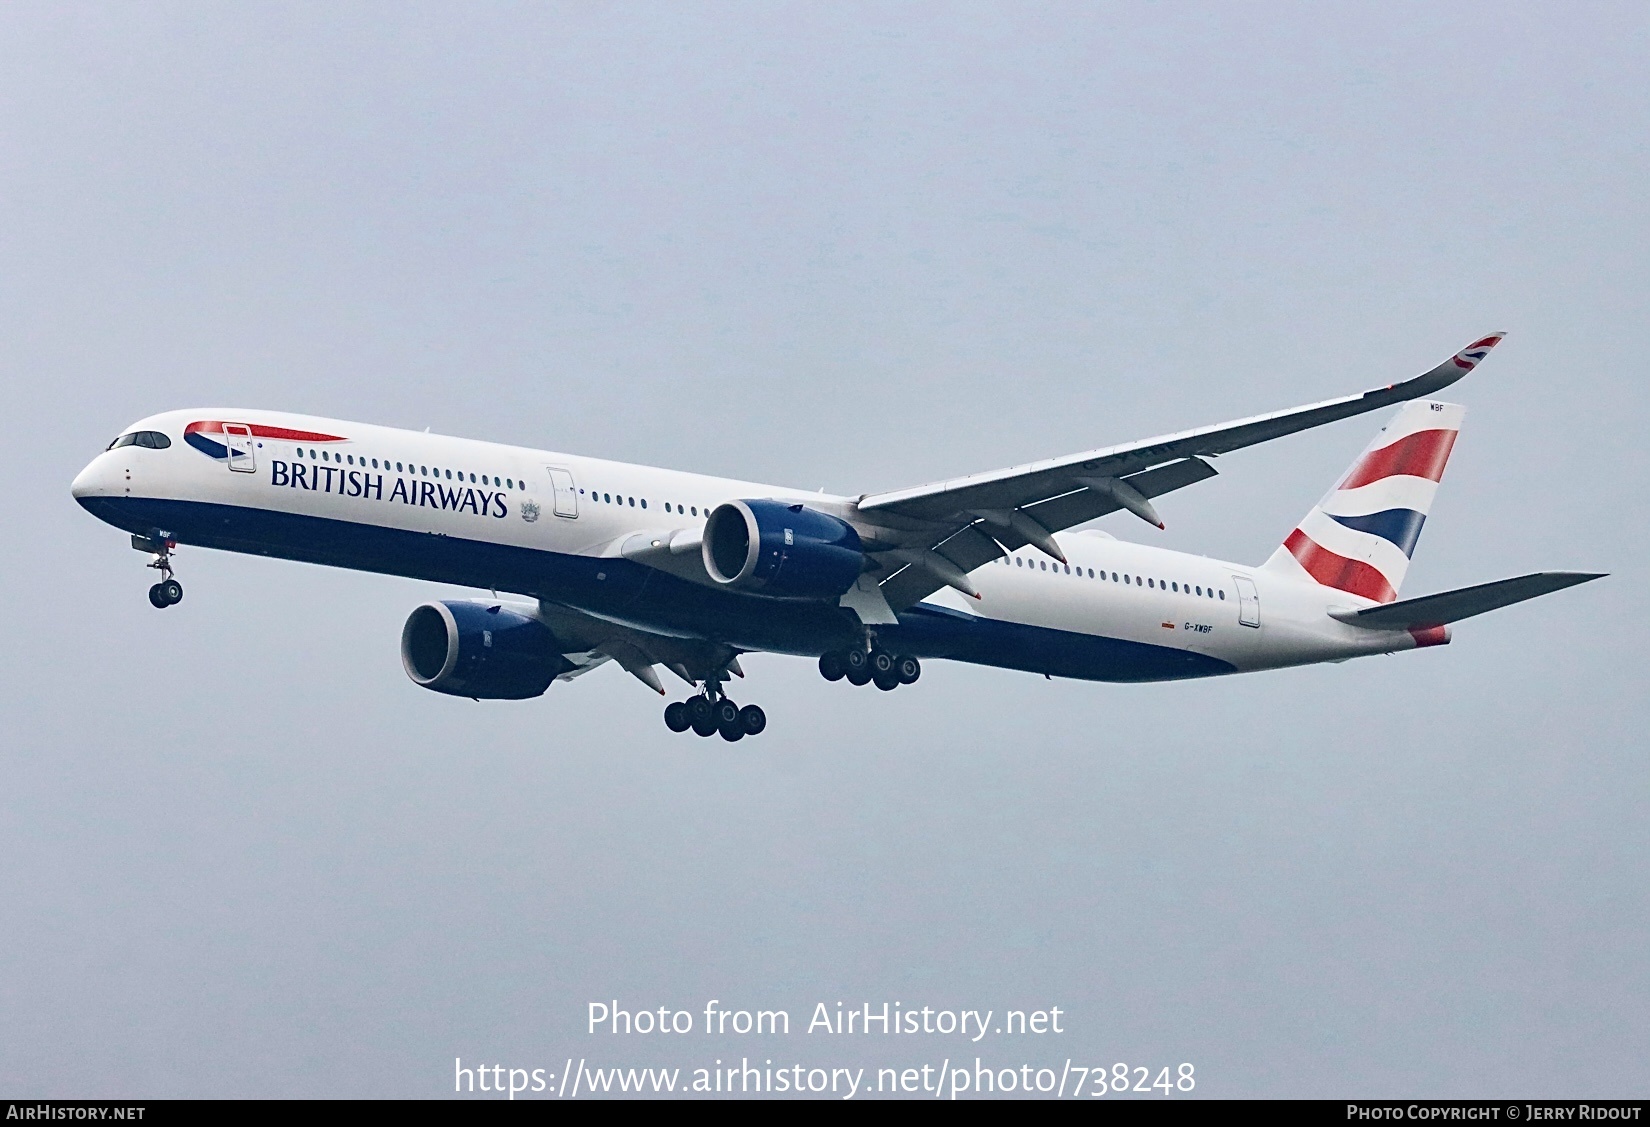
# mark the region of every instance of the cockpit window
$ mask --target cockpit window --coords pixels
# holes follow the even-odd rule
[[[170,447],[171,441],[164,433],[156,431],[138,431],[125,434],[118,437],[109,445],[108,450],[131,446],[154,449],[165,449]]]

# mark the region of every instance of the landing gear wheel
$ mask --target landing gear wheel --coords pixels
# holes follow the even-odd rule
[[[149,588],[148,596],[152,606],[158,609],[164,609],[171,605],[163,592],[163,584],[157,583]]]
[[[828,681],[834,682],[842,679],[846,671],[843,654],[836,651],[831,651],[822,655],[819,659],[819,669],[822,676]]]
[[[877,688],[884,691],[891,691],[899,687],[900,682],[896,674],[891,672],[874,674],[873,680]]]
[[[688,710],[688,706],[683,702],[673,702],[667,706],[663,713],[666,726],[673,732],[680,733],[687,731],[692,723]]]
[[[896,659],[892,654],[880,649],[874,649],[869,656],[869,663],[874,679],[879,680],[894,675]]]
[[[743,730],[744,734],[752,736],[759,735],[765,728],[767,723],[764,711],[760,707],[753,704],[746,706],[739,711],[739,722]]]
[[[716,733],[717,722],[711,702],[703,696],[691,698],[686,704],[691,729],[700,737],[708,737]]]
[[[717,730],[726,741],[735,742],[742,738],[745,734],[741,721],[740,707],[725,697],[713,704],[713,713]]]
[[[921,674],[921,667],[918,659],[908,656],[904,656],[897,659],[895,665],[895,672],[901,684],[911,684],[917,681]]]
[[[854,648],[842,654],[845,675],[848,681],[855,686],[862,686],[870,682],[872,674],[870,663],[870,656],[864,649]]]
[[[183,595],[183,589],[181,583],[174,579],[168,578],[158,584],[162,597],[166,600],[166,605],[174,605],[182,601]]]

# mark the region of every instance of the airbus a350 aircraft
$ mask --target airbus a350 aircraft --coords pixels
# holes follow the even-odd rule
[[[816,656],[823,677],[888,690],[917,681],[923,658],[942,658],[1076,679],[1125,682],[1171,680],[1283,667],[1446,644],[1451,622],[1599,577],[1592,573],[1544,572],[1399,602],[1397,594],[1462,421],[1463,407],[1426,398],[1473,370],[1502,336],[1480,339],[1434,369],[1403,383],[1305,407],[888,493],[833,496],[525,448],[263,410],[200,408],[159,414],[132,424],[73,481],[73,497],[96,517],[127,531],[161,574],[149,597],[161,609],[182,600],[171,553],[181,543],[489,589],[493,599],[432,601],[413,609],[401,633],[404,670],[422,688],[477,699],[525,699],[612,660],[663,696],[660,665],[699,691],[664,710],[669,728],[738,740],[767,726],[760,706],[737,707],[724,690],[744,651]],[[1207,458],[1394,404],[1403,404],[1343,478],[1258,568],[1121,541],[1100,530],[1065,531],[1120,509],[1162,528],[1151,500],[1215,475]]]

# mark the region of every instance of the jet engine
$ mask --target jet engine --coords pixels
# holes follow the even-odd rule
[[[711,513],[703,533],[702,551],[705,568],[715,582],[731,588],[778,599],[835,599],[845,593],[860,576],[865,558],[857,531],[845,521],[799,504],[768,500],[740,500],[722,504]]]
[[[415,608],[402,628],[401,655],[407,675],[418,685],[437,692],[480,699],[524,699],[542,695],[557,676],[575,667],[561,654],[558,643],[549,628],[532,616],[498,604],[449,601],[428,603]]]

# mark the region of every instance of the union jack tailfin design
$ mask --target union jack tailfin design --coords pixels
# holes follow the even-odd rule
[[[1382,604],[1395,600],[1466,411],[1462,406],[1420,399],[1406,404],[1377,436],[1338,485],[1311,510],[1263,567]]]

